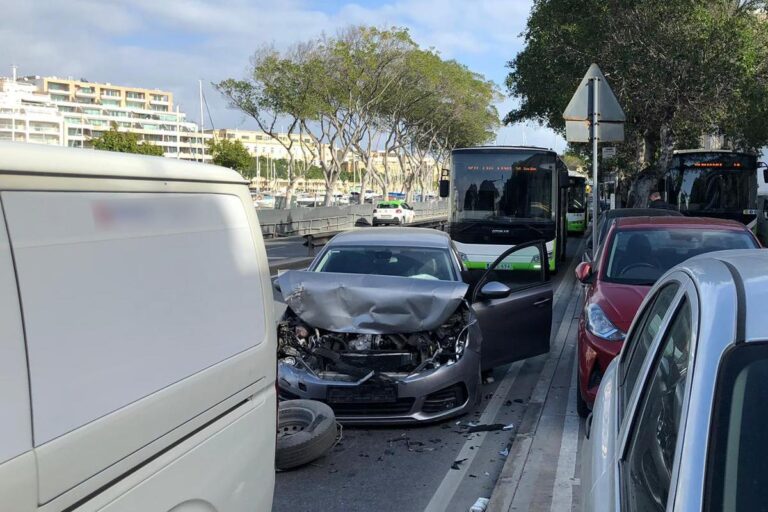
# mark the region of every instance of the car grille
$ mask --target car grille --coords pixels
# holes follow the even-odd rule
[[[411,410],[415,401],[415,398],[400,398],[392,402],[374,403],[329,403],[337,416],[372,416],[395,415],[401,415],[408,414]]]
[[[433,393],[426,397],[422,408],[422,412],[427,413],[436,413],[457,408],[465,403],[468,395],[466,387],[463,383],[458,383]]]

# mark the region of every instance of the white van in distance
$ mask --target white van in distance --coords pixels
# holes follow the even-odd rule
[[[97,151],[5,142],[0,143],[0,472],[0,509],[4,512],[270,511],[274,485],[276,335],[266,253],[247,183],[236,172],[218,167],[169,159]]]

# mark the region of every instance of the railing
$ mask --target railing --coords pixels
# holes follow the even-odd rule
[[[284,210],[264,209],[258,211],[262,233],[265,238],[272,238],[303,235],[352,229],[363,220],[364,225],[370,225],[372,221],[373,204],[337,207],[297,208]],[[436,203],[414,203],[415,210],[414,225],[429,227],[441,227],[447,220],[448,208],[445,202]]]

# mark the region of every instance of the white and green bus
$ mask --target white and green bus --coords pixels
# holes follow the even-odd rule
[[[458,148],[452,152],[450,171],[444,169],[440,184],[440,196],[449,198],[448,232],[468,269],[484,269],[511,246],[538,240],[546,241],[549,269],[553,272],[558,271],[558,263],[564,258],[567,237],[566,220],[568,183],[568,169],[554,151],[535,147],[494,147]],[[517,264],[510,261],[511,268],[540,267],[540,262],[532,262],[526,257]]]
[[[567,217],[567,233],[582,234],[586,231],[588,220],[589,209],[586,200],[586,192],[587,178],[583,175],[569,170],[569,174]]]

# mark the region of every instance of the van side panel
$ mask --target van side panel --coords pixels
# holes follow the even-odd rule
[[[3,216],[0,209],[0,510],[12,510],[16,512],[28,512],[37,510],[37,471],[34,454],[32,450],[32,432],[26,357],[16,281],[11,253]]]
[[[24,337],[12,256],[3,216],[0,210],[0,464],[23,453],[32,449],[32,432],[27,363],[24,342]]]
[[[180,444],[114,486],[104,491],[72,512],[127,512],[148,511],[197,512],[270,512],[272,505],[274,482],[274,439],[276,404],[276,392],[273,386],[265,389],[246,404]]]
[[[241,199],[233,195],[201,194],[137,194],[58,192],[2,192],[15,257],[26,326],[34,420],[34,444],[38,446],[168,386],[262,342],[266,336],[262,284],[250,226]],[[199,412],[215,404],[199,404]]]

